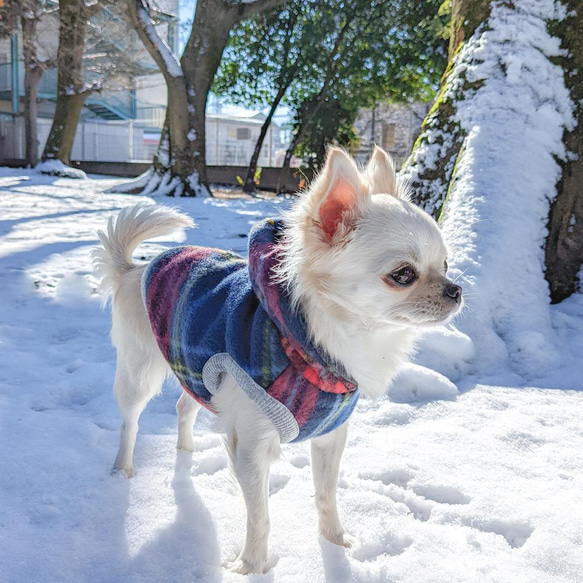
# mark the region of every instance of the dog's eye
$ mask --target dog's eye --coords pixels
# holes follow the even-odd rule
[[[417,274],[411,266],[405,266],[401,268],[392,272],[390,275],[393,280],[400,285],[406,286],[411,284],[417,279]]]
[[[447,273],[448,269],[448,264],[447,260],[444,260],[444,272]]]

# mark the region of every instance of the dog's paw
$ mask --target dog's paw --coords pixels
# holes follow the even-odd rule
[[[119,475],[123,476],[127,478],[132,478],[135,474],[133,467],[125,467],[127,468],[118,467],[114,466],[111,471],[111,476]]]
[[[324,530],[320,529],[320,535],[326,540],[336,545],[346,548],[351,548],[356,541],[355,537],[354,537],[345,531],[336,531]]]
[[[249,560],[240,556],[233,561],[226,561],[223,566],[231,572],[243,575],[258,574],[264,574],[269,570],[269,566],[265,560]]]

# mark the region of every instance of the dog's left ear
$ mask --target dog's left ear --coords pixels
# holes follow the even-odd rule
[[[393,196],[398,196],[398,192],[396,176],[393,163],[391,157],[381,148],[375,145],[374,151],[368,164],[365,170],[365,174],[370,184],[372,194],[389,194]]]
[[[369,197],[368,193],[354,160],[343,150],[339,148],[331,148],[328,153],[327,159],[318,182],[319,202],[317,209],[317,222],[327,242],[340,239],[352,229],[361,209]]]

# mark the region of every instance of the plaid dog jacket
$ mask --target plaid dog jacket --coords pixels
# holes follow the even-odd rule
[[[240,256],[223,250],[193,246],[172,248],[155,257],[147,267],[142,280],[143,299],[159,348],[182,385],[200,404],[213,411],[211,397],[220,389],[221,374],[230,373],[241,388],[271,420],[279,431],[282,442],[299,441],[319,436],[334,430],[346,421],[354,409],[359,397],[359,390],[341,366],[310,341],[303,314],[291,308],[291,300],[284,287],[274,281],[273,271],[280,258],[279,242],[283,232],[282,220],[267,219],[256,225],[250,233],[248,262]]]

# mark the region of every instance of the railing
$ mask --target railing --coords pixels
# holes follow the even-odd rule
[[[114,111],[118,112],[122,118],[129,119],[131,116],[131,98],[128,90],[123,90],[119,93],[125,93],[127,97],[124,99],[109,92],[103,95],[97,93],[89,98],[87,102],[94,102],[98,101],[109,107]],[[46,69],[39,84],[38,93],[40,98],[52,100],[56,99],[57,89],[58,72],[56,68]],[[12,63],[4,63],[0,65],[0,92],[11,92],[12,88],[11,69]],[[19,61],[19,95],[24,96],[24,65],[22,61]],[[87,81],[90,83],[95,80],[99,80],[97,75],[89,75]]]

